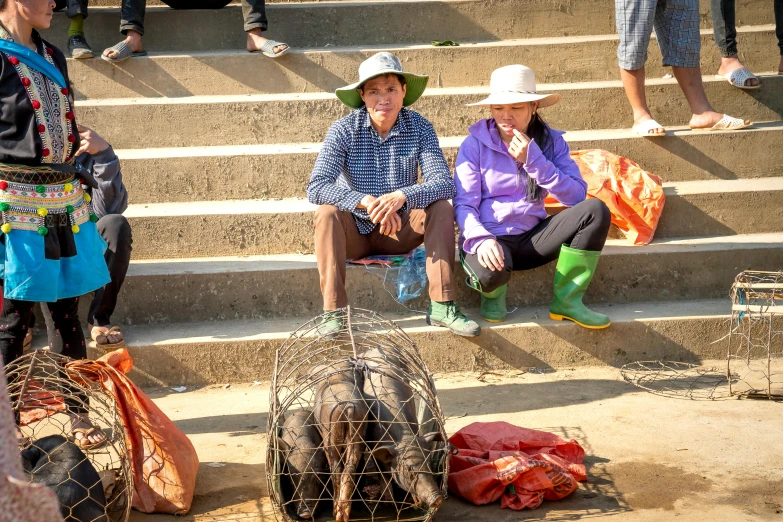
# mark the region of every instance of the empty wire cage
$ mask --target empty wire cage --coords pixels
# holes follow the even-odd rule
[[[269,436],[267,463],[270,496],[278,514],[285,520],[317,519],[358,520],[431,520],[446,495],[449,447],[446,441],[443,417],[432,378],[413,341],[392,322],[371,311],[349,308],[314,318],[295,331],[277,352],[270,397]]]
[[[70,364],[72,360],[64,356],[46,351],[35,351],[9,363],[5,369],[8,381],[8,390],[20,432],[20,450],[25,471],[30,481],[47,486],[55,491],[61,506],[61,511],[66,522],[125,522],[129,516],[133,486],[124,429],[114,398],[104,390],[100,384],[84,378]],[[73,430],[81,426],[93,426],[105,434],[105,441],[91,446],[83,431],[79,436]]]
[[[727,372],[730,394],[736,396],[755,398],[783,399],[783,296],[783,271],[774,272],[744,271],[737,276],[731,290],[732,306],[732,314],[728,341]]]

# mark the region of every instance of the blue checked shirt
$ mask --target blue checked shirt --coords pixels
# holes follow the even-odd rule
[[[332,124],[316,161],[307,188],[309,202],[318,205],[333,205],[344,211],[353,212],[360,234],[368,234],[376,227],[365,210],[355,208],[366,194],[376,197],[399,190],[405,194],[407,202],[400,211],[425,208],[437,200],[454,198],[455,186],[432,124],[416,112],[403,108],[394,126],[386,138],[382,139],[372,126],[366,107],[362,107]],[[418,168],[422,171],[423,183],[418,184]]]

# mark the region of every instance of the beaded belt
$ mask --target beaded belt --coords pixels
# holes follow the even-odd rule
[[[81,183],[76,181],[74,174],[69,174],[66,182],[53,184],[31,184],[0,180],[0,213],[2,217],[1,232],[7,234],[13,230],[36,231],[43,236],[47,235],[49,226],[70,225],[73,233],[79,233],[79,226],[88,221],[96,222],[97,218],[92,209],[90,196],[83,191]]]

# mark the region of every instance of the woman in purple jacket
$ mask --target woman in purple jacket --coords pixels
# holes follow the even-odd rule
[[[529,270],[558,259],[554,283],[554,297],[550,305],[550,318],[557,320],[570,320],[586,328],[597,329],[608,327],[610,323],[608,316],[589,310],[581,301],[592,278],[612,220],[608,208],[598,199],[586,199],[587,186],[569,152],[562,132],[550,128],[539,116],[538,109],[556,104],[560,99],[559,94],[537,94],[533,69],[520,65],[510,65],[493,71],[489,97],[473,105],[490,106],[492,117],[474,124],[459,150],[455,172],[456,196],[453,200],[457,222],[461,230],[461,258],[470,286],[481,293],[481,315],[487,321],[500,322],[506,319],[506,289],[513,270]],[[543,200],[549,193],[569,209],[547,218]]]

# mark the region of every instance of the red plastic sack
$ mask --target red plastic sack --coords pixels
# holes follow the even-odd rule
[[[67,368],[74,371],[70,375],[101,383],[104,389],[116,399],[126,432],[126,442],[130,456],[134,482],[133,508],[144,513],[161,513],[181,515],[187,514],[190,509],[195,489],[199,460],[192,443],[156,405],[125,374],[131,370],[133,362],[125,348],[105,355],[96,361],[82,360],[68,363]]]
[[[448,488],[450,492],[478,505],[489,504],[501,498],[501,507],[518,510],[537,508],[544,499],[553,500],[563,499],[578,488],[577,481],[587,481],[583,449],[575,440],[566,440],[554,434],[515,426],[505,422],[478,423],[467,425],[450,438],[449,442],[459,450],[458,454],[450,456],[450,472],[448,478]]]
[[[633,245],[645,245],[651,242],[658,224],[665,202],[665,197],[660,177],[645,171],[637,164],[629,159],[601,149],[571,151],[571,156],[577,164],[584,179],[588,185],[588,197],[595,197],[604,202],[611,211],[612,221],[624,234]],[[552,195],[546,198],[546,206],[550,208],[563,207]]]

